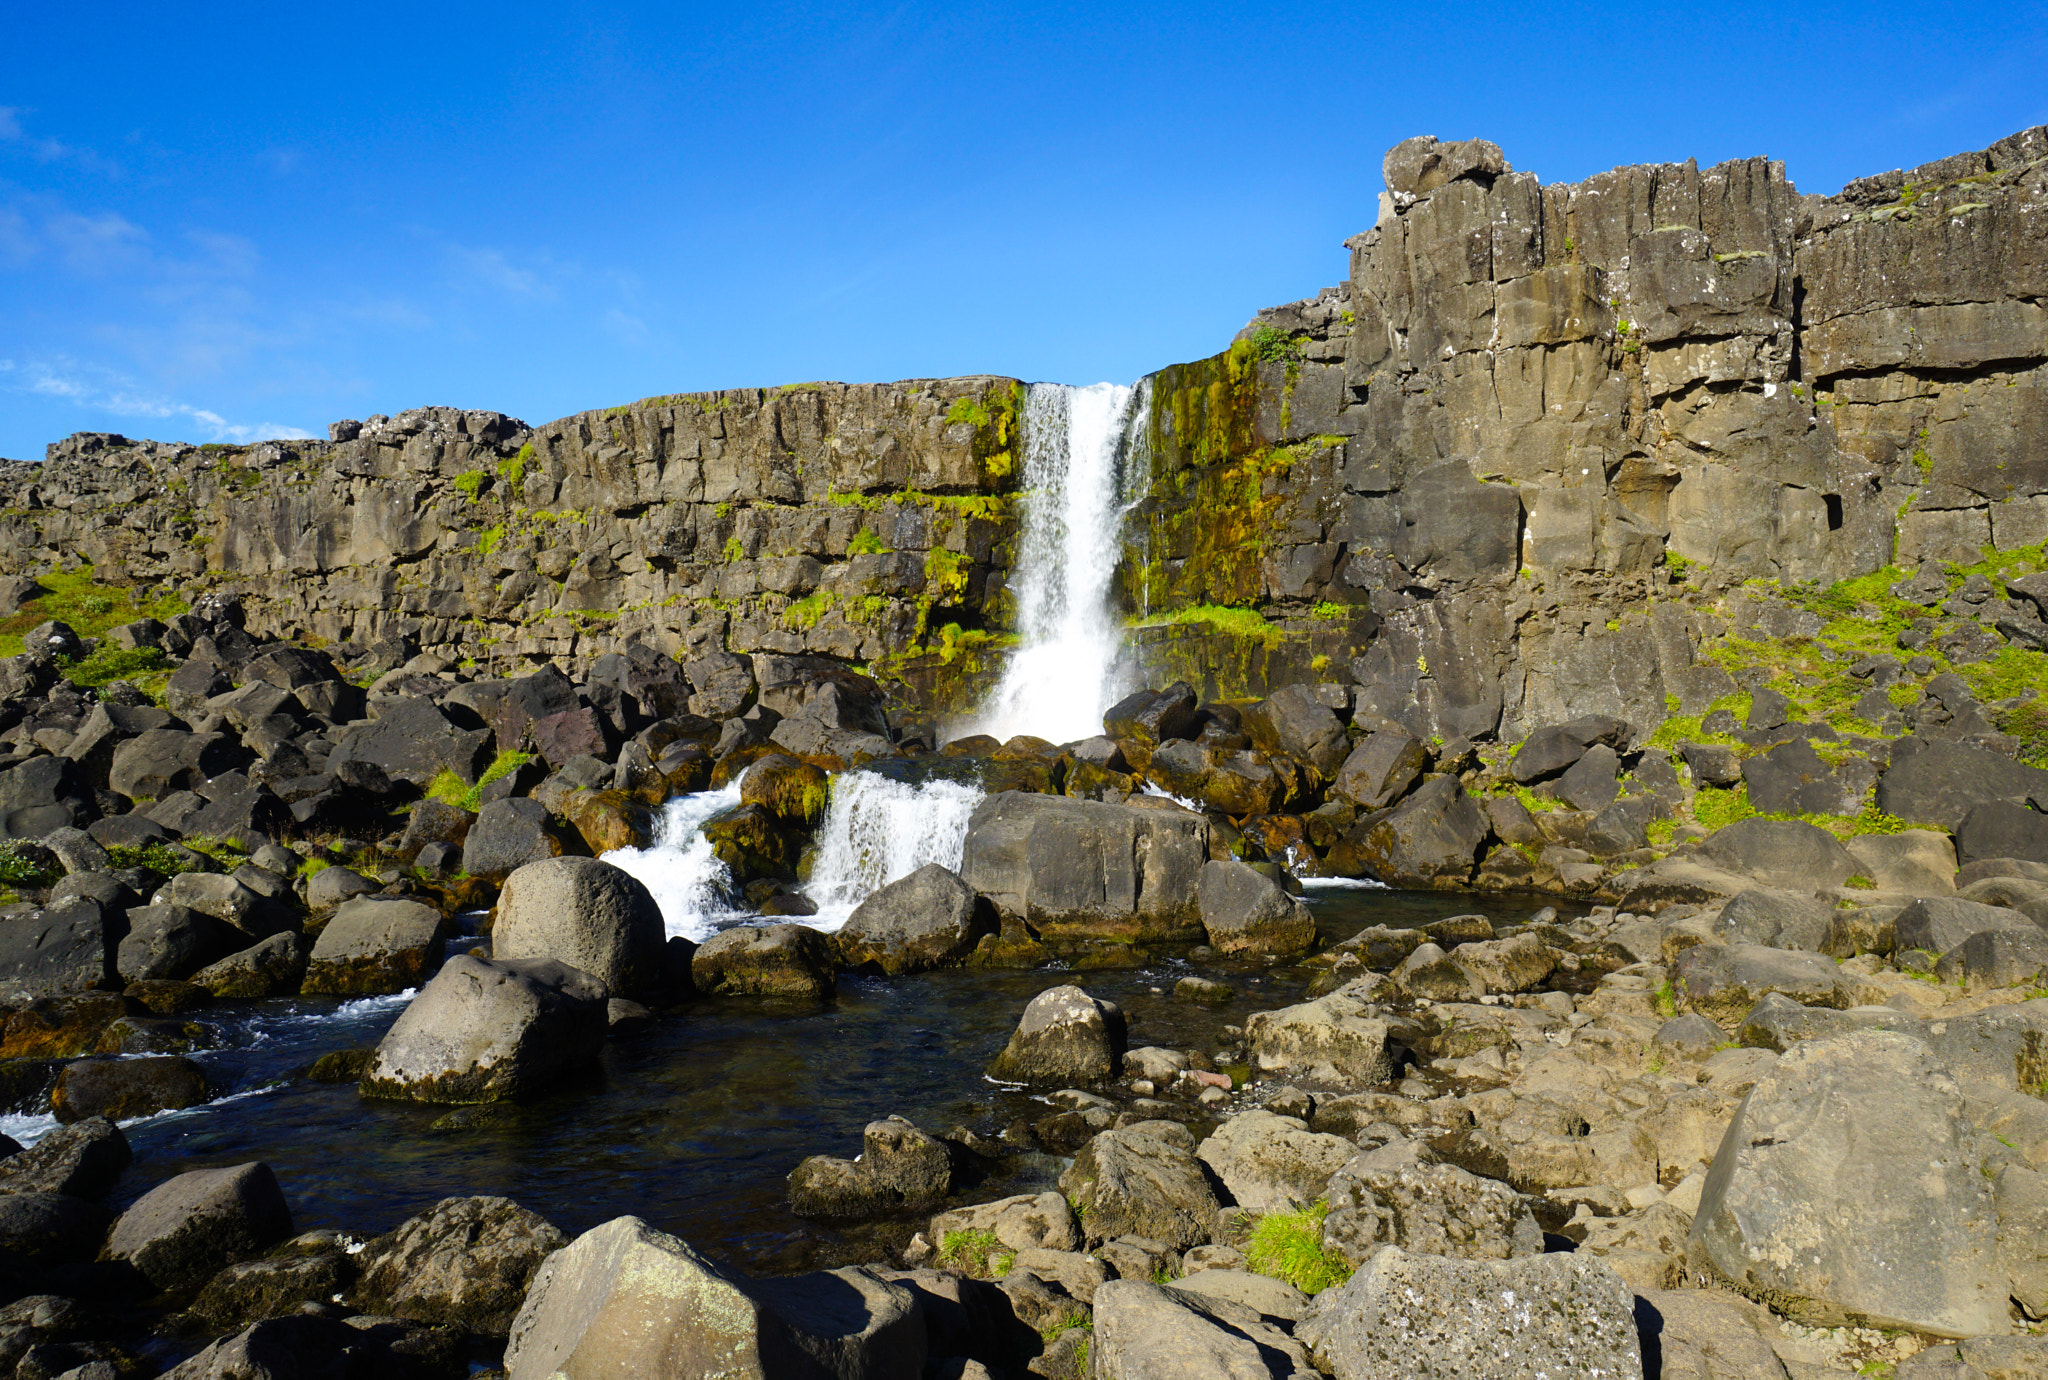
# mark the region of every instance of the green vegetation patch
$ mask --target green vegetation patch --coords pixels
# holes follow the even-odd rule
[[[115,868],[144,867],[167,877],[204,870],[203,865],[194,861],[190,856],[161,841],[155,841],[144,845],[112,845],[106,850]]]
[[[487,477],[483,470],[477,469],[463,472],[451,480],[454,487],[472,501],[477,498]]]
[[[36,573],[35,578],[46,593],[26,602],[18,613],[0,621],[0,656],[20,655],[24,649],[24,635],[46,621],[64,621],[83,638],[98,638],[114,627],[146,617],[165,619],[189,611],[189,604],[171,594],[138,603],[133,589],[97,582],[93,566],[83,564],[75,570]]]
[[[1255,610],[1210,604],[1202,604],[1154,616],[1136,626],[1185,626],[1258,641],[1269,647],[1278,645],[1285,637],[1285,630],[1270,621]]]
[[[979,1277],[999,1278],[1007,1274],[1014,1262],[1015,1252],[1007,1248],[993,1231],[985,1229],[947,1231],[942,1238],[936,1262],[940,1267]]]
[[[1323,1246],[1323,1226],[1329,1210],[1327,1201],[1319,1201],[1298,1212],[1267,1214],[1256,1224],[1245,1252],[1251,1270],[1277,1278],[1311,1295],[1347,1281],[1354,1269],[1347,1261]]]
[[[172,669],[170,661],[160,649],[152,647],[128,649],[103,644],[89,656],[78,661],[64,660],[59,665],[65,678],[77,687],[101,688],[115,680],[145,681],[151,678],[165,675]]]
[[[510,774],[535,758],[531,753],[512,751],[499,753],[473,786],[463,782],[460,776],[448,769],[441,771],[429,785],[426,793],[428,797],[475,814],[481,807],[480,795],[485,787]]]

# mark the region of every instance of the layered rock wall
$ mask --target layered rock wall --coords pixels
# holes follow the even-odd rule
[[[2037,127],[1976,153],[1852,183],[1832,199],[1800,194],[1773,161],[1631,167],[1547,188],[1484,141],[1409,140],[1388,153],[1379,224],[1352,240],[1348,279],[1313,299],[1262,312],[1226,353],[1154,374],[1119,591],[1147,672],[1189,674],[1223,697],[1307,678],[1356,682],[1360,706],[1427,736],[1482,736],[1596,711],[1654,723],[1675,705],[1696,713],[1732,687],[1700,651],[1727,628],[1701,599],[1755,577],[1807,584],[2048,540],[2048,131]],[[810,384],[654,399],[531,428],[498,414],[434,408],[334,427],[331,441],[192,448],[83,433],[52,446],[46,464],[0,466],[0,569],[25,574],[83,560],[115,584],[237,587],[256,631],[366,641],[396,632],[505,673],[539,658],[581,663],[632,636],[672,652],[804,653],[867,666],[926,709],[964,708],[993,672],[1012,613],[1006,585],[1016,534],[1018,382],[984,377],[878,385]]]

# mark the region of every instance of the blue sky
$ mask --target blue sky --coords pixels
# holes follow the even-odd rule
[[[986,372],[1076,382],[1125,379],[1221,348],[1252,312],[1340,280],[1344,237],[1372,223],[1384,148],[1410,134],[1494,138],[1517,168],[1568,181],[1620,163],[1770,155],[1807,191],[1977,147],[2048,117],[2048,8],[1874,4],[1452,7],[1377,6],[937,7],[530,5],[170,6],[12,6],[0,92],[0,456],[38,460],[47,442],[79,429],[204,442],[314,432],[333,420],[433,403],[504,410],[533,422],[659,393],[816,379],[866,380]]]

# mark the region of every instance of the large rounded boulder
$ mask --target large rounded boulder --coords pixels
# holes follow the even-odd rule
[[[873,893],[855,909],[838,933],[839,950],[849,967],[873,964],[892,976],[957,963],[971,953],[984,927],[977,923],[979,897],[959,876],[940,864],[929,864]]]
[[[566,856],[526,863],[511,874],[503,886],[492,931],[493,955],[502,960],[548,959],[576,968],[602,983],[614,995],[648,988],[658,981],[666,938],[660,908],[642,883],[618,867],[593,858]]]
[[[715,934],[697,948],[691,959],[692,982],[700,993],[717,996],[761,996],[817,1000],[831,995],[835,988],[833,954],[830,942],[819,931],[801,924],[787,923],[762,926],[740,926]]]
[[[1045,990],[1030,1002],[1006,1046],[989,1067],[987,1076],[1000,1081],[1042,1086],[1069,1087],[1104,1083],[1116,1077],[1122,1066],[1127,1026],[1121,1009],[1113,1003],[1094,998],[1079,987],[1068,985]]]
[[[474,1104],[511,1100],[539,1091],[597,1056],[607,1033],[606,991],[586,974],[558,962],[546,960],[491,961],[460,954],[450,959],[400,1016],[376,1050],[360,1086],[366,1096],[435,1103]]]

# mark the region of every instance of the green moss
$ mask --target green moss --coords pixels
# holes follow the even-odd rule
[[[1320,1201],[1298,1212],[1269,1213],[1257,1222],[1245,1252],[1251,1270],[1284,1281],[1310,1296],[1347,1280],[1353,1268],[1340,1256],[1323,1248],[1322,1235],[1329,1204]]]
[[[52,884],[64,874],[61,867],[53,869],[45,867],[20,851],[20,845],[11,841],[0,841],[0,881],[12,886],[44,887]]]
[[[474,785],[467,784],[454,771],[443,769],[427,787],[426,796],[473,814],[481,809],[481,793],[485,787],[510,774],[534,759],[533,753],[515,752],[500,752]]]
[[[1877,884],[1872,878],[1859,874],[1855,874],[1846,878],[1843,885],[1849,888],[1864,890],[1877,890]]]
[[[515,455],[508,460],[501,462],[498,468],[500,475],[504,477],[515,493],[520,489],[529,465],[535,458],[535,452],[531,443],[525,443]]]
[[[792,628],[799,631],[810,631],[829,612],[835,601],[835,596],[829,591],[820,589],[800,600],[794,601],[785,608],[782,615],[783,621]]]
[[[1655,1007],[1660,1016],[1668,1020],[1674,1018],[1678,1012],[1678,1004],[1675,988],[1668,978],[1654,991],[1653,998]]]
[[[480,556],[489,556],[501,542],[507,531],[503,525],[496,525],[485,529],[479,535],[476,548]]]
[[[977,428],[987,426],[991,419],[989,409],[979,401],[968,397],[962,397],[953,402],[945,417],[946,424],[966,423]]]
[[[737,536],[728,538],[724,545],[722,554],[723,560],[729,563],[738,561],[744,558],[744,549]]]
[[[892,549],[887,547],[870,527],[863,526],[848,543],[848,554],[852,556],[886,553]]]
[[[1204,604],[1153,617],[1138,626],[1200,626],[1214,631],[1275,645],[1283,638],[1284,631],[1255,610]]]
[[[1253,357],[1262,362],[1291,362],[1299,359],[1301,351],[1299,345],[1288,332],[1272,325],[1262,325],[1252,331],[1246,342]]]
[[[972,562],[965,555],[940,547],[935,547],[927,554],[924,564],[924,574],[933,598],[943,603],[958,603],[966,597]]]
[[[159,841],[143,845],[111,845],[106,850],[115,868],[120,869],[135,867],[147,868],[167,877],[203,870],[201,865],[173,850],[168,844]]]
[[[126,649],[104,643],[89,656],[76,662],[66,661],[59,664],[64,677],[76,686],[98,688],[116,680],[138,680],[168,672],[172,667],[165,653],[154,647]]]
[[[1693,816],[1699,824],[1711,830],[1716,830],[1758,813],[1750,803],[1746,786],[1737,786],[1729,789],[1702,787],[1695,791],[1691,804]]]
[[[452,481],[454,487],[472,501],[477,498],[487,477],[482,469],[473,469],[457,475]]]
[[[172,595],[137,603],[134,589],[97,582],[92,565],[80,565],[76,570],[39,572],[34,577],[47,592],[25,603],[18,612],[0,622],[0,656],[19,655],[23,650],[23,636],[45,621],[64,621],[83,638],[99,638],[112,628],[145,617],[166,619],[189,610],[189,603]]]

